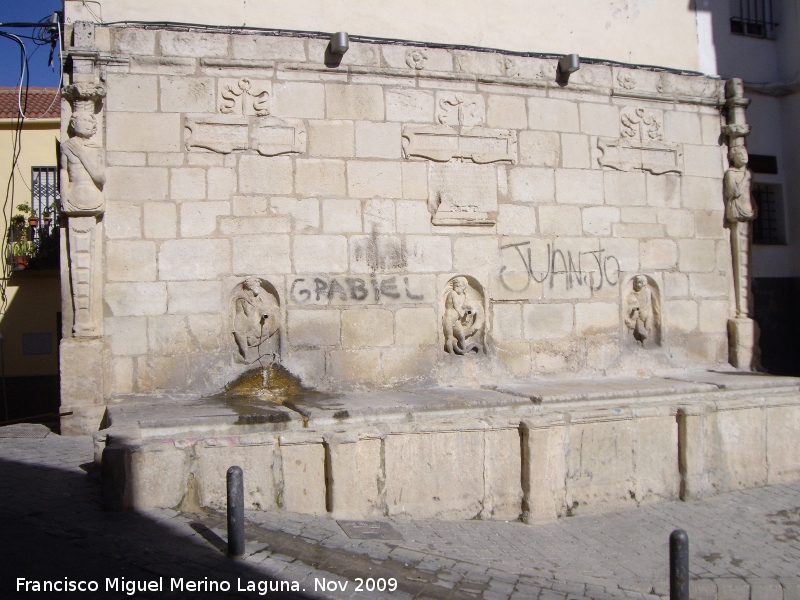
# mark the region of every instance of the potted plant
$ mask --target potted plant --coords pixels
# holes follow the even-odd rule
[[[25,215],[19,214],[15,214],[10,218],[11,232],[11,241],[17,241],[25,239],[27,238],[25,229],[26,221]]]
[[[53,213],[53,204],[49,204],[42,210],[42,218],[44,222],[46,228],[49,229],[53,219],[52,215]]]
[[[34,246],[32,242],[25,240],[23,241],[19,241],[12,243],[11,248],[13,259],[12,268],[17,269],[23,269],[27,267],[29,259],[34,250]]]
[[[17,210],[24,214],[28,214],[27,218],[29,226],[33,227],[37,226],[39,222],[39,218],[33,210],[28,204],[21,204],[17,206]]]

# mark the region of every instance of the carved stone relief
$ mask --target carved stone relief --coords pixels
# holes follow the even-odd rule
[[[437,225],[490,226],[496,223],[498,207],[497,200],[497,176],[495,167],[488,165],[478,165],[467,163],[456,162],[441,164],[429,164],[429,195],[428,206],[432,216],[432,224]]]
[[[486,120],[483,96],[457,93],[439,93],[437,97],[437,125],[406,125],[401,132],[404,158],[418,157],[446,164],[429,166],[429,207],[434,225],[494,225],[497,217],[497,172],[487,163],[502,162],[517,163],[517,142],[516,131],[486,128],[478,124]]]
[[[498,162],[509,162],[515,164],[517,159],[517,136],[514,130],[492,129],[479,126],[471,127],[452,127],[448,125],[425,126],[405,125],[402,132],[404,158],[415,157],[425,158],[439,162],[446,162],[456,158],[467,159],[479,164]]]
[[[443,309],[442,324],[444,336],[444,349],[448,354],[461,356],[473,353],[481,355],[486,354],[485,337],[485,329],[486,321],[484,305],[485,300],[482,288],[476,281],[463,275],[452,278],[447,284],[442,297],[443,301]]]
[[[730,361],[733,366],[748,370],[759,369],[758,324],[749,317],[751,300],[750,287],[751,221],[758,215],[751,193],[751,173],[747,166],[749,156],[744,141],[750,130],[745,118],[745,111],[750,101],[744,97],[743,82],[739,79],[730,79],[725,85],[727,123],[722,129],[722,133],[727,136],[729,166],[723,178],[723,189],[726,221],[731,230],[731,244],[736,312],[736,317],[728,321]]]
[[[620,115],[621,137],[630,138],[640,141],[663,141],[663,126],[660,114],[647,109],[638,107],[627,106],[622,108]]]
[[[260,363],[264,366],[278,361],[280,350],[280,310],[277,292],[269,282],[253,277],[247,279],[236,287],[230,305],[230,313],[231,329],[237,361],[247,364]]]
[[[515,57],[506,56],[503,60],[503,66],[504,74],[508,77],[520,77],[520,67],[519,62]]]
[[[441,93],[437,95],[436,110],[436,119],[438,123],[445,125],[470,127],[481,124],[485,121],[486,112],[484,100],[482,96],[475,94],[451,93]]]
[[[623,171],[640,170],[658,174],[671,172],[683,174],[683,147],[679,144],[668,144],[663,142],[663,125],[660,113],[644,108],[629,106],[622,108],[620,116],[620,138],[598,138],[597,146],[603,153],[597,160],[601,166]],[[628,72],[621,71],[617,77],[627,76]]]
[[[677,99],[706,104],[717,104],[720,94],[720,84],[718,80],[703,76],[696,76],[665,72],[660,72],[644,69],[629,69],[614,67],[614,87],[613,94],[625,97],[661,100]]]
[[[105,183],[105,156],[99,140],[95,137],[98,125],[95,114],[106,91],[102,85],[77,83],[63,88],[62,95],[71,101],[72,109],[68,130],[69,138],[61,146],[61,213],[70,216],[102,215],[104,209],[103,187]]]
[[[619,86],[627,90],[635,88],[637,81],[635,76],[632,72],[628,71],[619,71],[617,77],[617,82]]]
[[[661,345],[661,320],[660,297],[657,284],[648,276],[639,274],[630,279],[627,293],[624,299],[624,322],[630,333],[629,340],[633,340],[637,345],[647,348]]]
[[[680,145],[667,144],[659,142],[640,142],[636,140],[622,139],[598,138],[597,146],[604,153],[597,159],[601,166],[623,171],[637,170],[646,171],[657,175],[671,172],[680,174],[684,172],[683,159],[683,151]]]
[[[259,116],[266,116],[270,114],[270,81],[252,81],[247,77],[238,79],[224,79],[220,80],[219,112],[226,114],[236,114],[246,116],[252,115]]]
[[[406,51],[406,64],[411,68],[418,70],[424,69],[428,61],[427,53],[423,49],[413,48]]]
[[[751,173],[747,166],[749,158],[744,140],[751,130],[745,119],[745,110],[749,103],[743,96],[743,87],[740,80],[733,79],[726,83],[726,92],[727,124],[722,127],[722,133],[727,136],[729,167],[726,171],[723,180],[723,192],[725,203],[725,215],[732,232],[731,238],[736,308],[736,318],[749,318],[749,280],[750,222],[758,215],[751,194]]]
[[[265,156],[274,156],[284,154],[306,152],[306,130],[303,121],[299,119],[281,119],[274,117],[253,117],[225,115],[186,117],[184,125],[188,131],[186,139],[186,149],[203,148],[223,154],[251,149]]]
[[[62,96],[71,103],[72,113],[69,120],[68,132],[69,138],[60,146],[61,214],[67,218],[67,243],[73,319],[72,331],[75,336],[95,336],[101,333],[101,313],[100,288],[101,251],[98,220],[105,211],[103,188],[105,183],[105,154],[101,144],[100,136],[96,136],[98,127],[97,114],[100,114],[106,91],[102,85],[87,81],[74,83],[62,89]]]

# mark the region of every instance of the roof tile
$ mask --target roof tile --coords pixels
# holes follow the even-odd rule
[[[26,118],[59,118],[61,106],[59,90],[55,88],[28,88],[27,103],[24,91],[22,97],[22,104]],[[0,87],[0,118],[19,118],[18,97],[18,89],[14,87]]]

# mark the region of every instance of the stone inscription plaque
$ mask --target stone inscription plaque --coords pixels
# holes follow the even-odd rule
[[[496,223],[497,213],[497,175],[495,167],[491,165],[479,165],[467,163],[433,164],[429,164],[429,209],[433,215],[432,220],[433,225],[492,225]]]
[[[657,175],[671,172],[681,174],[683,173],[683,151],[682,146],[657,142],[645,142],[632,139],[620,139],[598,138],[598,147],[604,154],[597,160],[601,166],[623,171],[638,170],[647,171]]]
[[[202,148],[224,154],[252,149],[265,156],[274,156],[284,154],[306,152],[306,129],[301,119],[280,119],[273,117],[257,117],[216,115],[214,116],[186,116],[185,125],[188,132],[186,140],[186,148],[190,151],[197,148]]]
[[[415,157],[424,158],[440,162],[446,162],[456,158],[467,159],[479,164],[498,162],[516,163],[516,155],[517,145],[516,132],[510,130],[490,129],[478,126],[474,127],[452,127],[447,125],[429,126],[408,126],[403,127],[403,149],[405,158]]]

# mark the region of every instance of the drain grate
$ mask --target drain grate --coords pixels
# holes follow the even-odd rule
[[[0,438],[44,438],[50,433],[50,429],[43,425],[37,424],[24,423],[22,424],[16,424],[0,427]]]
[[[350,539],[370,539],[393,540],[403,540],[402,536],[391,524],[381,521],[357,521],[339,520],[337,522]]]

